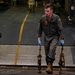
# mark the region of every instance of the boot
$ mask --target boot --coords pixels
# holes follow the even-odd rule
[[[52,74],[53,73],[53,69],[52,64],[49,63],[47,67],[46,71],[48,74]]]

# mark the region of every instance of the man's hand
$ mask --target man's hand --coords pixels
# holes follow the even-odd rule
[[[62,45],[64,45],[64,38],[65,37],[61,36],[60,43]]]
[[[38,38],[38,44],[41,45],[42,45],[41,39],[40,41]]]
[[[64,39],[61,39],[60,42],[61,45],[64,45]]]

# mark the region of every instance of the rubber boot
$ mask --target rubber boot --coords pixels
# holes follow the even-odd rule
[[[53,73],[53,69],[52,64],[49,63],[47,67],[46,71],[48,74],[52,74]]]

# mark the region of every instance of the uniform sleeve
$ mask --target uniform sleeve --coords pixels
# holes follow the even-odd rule
[[[38,26],[37,33],[38,37],[41,37],[42,35],[42,26],[41,19]]]
[[[57,22],[58,28],[58,32],[59,36],[63,36],[63,27],[62,22],[60,18],[61,17],[58,17]]]

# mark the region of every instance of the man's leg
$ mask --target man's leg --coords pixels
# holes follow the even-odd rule
[[[58,46],[58,42],[59,40],[57,36],[51,40],[50,43],[49,51],[48,56],[48,61],[51,61],[53,63],[55,59],[56,50],[57,44]]]
[[[50,74],[51,73],[53,73],[53,63],[55,59],[56,50],[57,44],[58,46],[58,42],[59,40],[57,36],[51,40],[50,43],[49,51],[48,56],[48,64],[50,64],[51,70]]]
[[[31,14],[31,6],[33,6],[29,4],[28,9]]]
[[[53,38],[49,39],[46,40],[45,38],[45,47],[46,57],[46,61],[48,66],[47,67],[46,72],[52,74],[53,72],[53,66],[52,68],[53,64],[53,63],[55,59],[55,55],[56,47],[58,43],[58,37],[54,37],[56,38],[51,39]]]
[[[46,71],[47,73],[52,74],[53,72],[52,73],[53,68],[52,70],[52,63],[51,65],[52,61],[51,63],[52,59],[50,62],[50,59],[48,57],[49,50],[50,42],[51,39],[46,39],[45,37],[44,42],[44,44],[46,57],[47,68]]]

